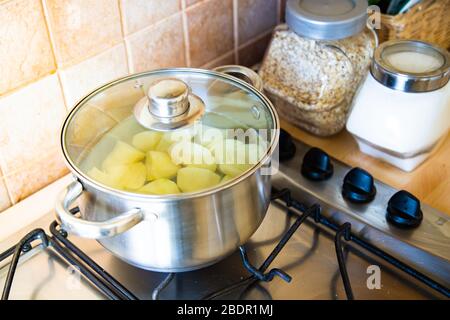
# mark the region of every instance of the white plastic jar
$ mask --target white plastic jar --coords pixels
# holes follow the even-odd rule
[[[347,130],[355,137],[361,151],[374,157],[382,159],[405,171],[411,171],[428,158],[445,136],[450,126],[450,56],[448,52],[425,42],[410,40],[394,40],[382,44],[376,49],[371,66],[371,71],[364,83],[356,95],[350,116],[347,123]]]

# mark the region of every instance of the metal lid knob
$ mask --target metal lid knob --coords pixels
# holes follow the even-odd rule
[[[197,96],[191,93],[190,87],[184,81],[174,78],[164,78],[152,83],[148,91],[147,96],[140,100],[136,105],[134,111],[135,117],[140,124],[147,128],[159,131],[169,131],[186,127],[191,125],[203,115],[205,107],[203,101]]]
[[[188,85],[182,81],[177,79],[163,79],[153,84],[148,91],[149,106],[149,110],[154,116],[159,117],[163,121],[171,122],[175,118],[185,113],[189,108],[189,99],[188,99],[190,91]]]

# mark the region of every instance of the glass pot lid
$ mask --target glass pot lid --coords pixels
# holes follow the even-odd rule
[[[230,183],[261,165],[272,152],[277,138],[278,118],[270,102],[252,86],[232,76],[217,72],[198,69],[176,68],[158,70],[137,74],[114,81],[96,90],[80,101],[69,114],[62,129],[63,152],[68,163],[79,176],[111,190],[151,195],[165,195],[183,193],[196,193]]]

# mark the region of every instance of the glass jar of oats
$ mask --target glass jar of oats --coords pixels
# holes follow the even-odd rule
[[[333,135],[344,128],[352,99],[358,87],[367,73],[376,41],[373,40],[373,31],[366,27],[367,19],[367,0],[289,0],[286,9],[286,24],[277,26],[259,72],[263,80],[265,92],[273,102],[282,118],[314,134],[321,136]]]

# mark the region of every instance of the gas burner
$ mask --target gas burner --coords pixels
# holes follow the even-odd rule
[[[295,221],[289,228],[267,258],[258,269],[250,263],[245,247],[241,245],[239,249],[243,265],[251,275],[229,286],[213,292],[203,297],[204,300],[210,300],[224,296],[237,289],[249,287],[259,281],[270,282],[276,275],[287,282],[291,282],[292,277],[282,270],[277,268],[266,271],[294,234],[305,221],[309,218],[313,221],[326,227],[335,232],[335,249],[339,268],[347,297],[350,301],[355,298],[353,292],[345,261],[342,239],[356,244],[389,263],[433,289],[447,297],[450,297],[450,290],[437,282],[411,267],[405,264],[364,240],[351,232],[351,225],[348,221],[340,225],[321,215],[321,208],[318,204],[308,207],[292,198],[291,192],[287,189],[279,190],[273,189],[272,200],[283,204],[288,215],[294,214],[298,216]],[[12,259],[3,291],[2,300],[8,299],[12,286],[20,255],[31,250],[33,241],[40,240],[44,247],[52,247],[71,265],[76,267],[83,275],[91,281],[110,299],[137,300],[137,297],[69,240],[67,238],[67,234],[55,221],[50,225],[51,236],[47,235],[42,229],[35,229],[25,236],[19,243],[0,255],[0,262],[12,255]],[[159,298],[161,291],[165,289],[175,277],[176,273],[168,273],[157,287],[153,290],[152,297],[155,301]],[[74,209],[71,213],[76,214],[79,209]]]

